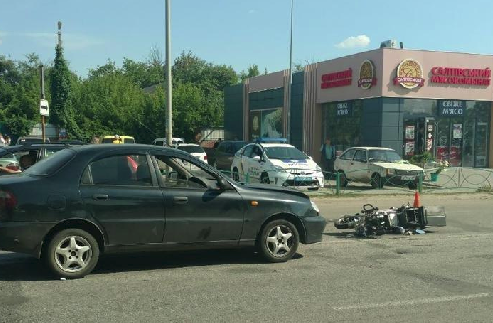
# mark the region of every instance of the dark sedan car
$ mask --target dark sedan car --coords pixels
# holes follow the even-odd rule
[[[222,141],[214,151],[213,156],[209,160],[209,164],[213,165],[216,168],[222,170],[230,170],[232,162],[236,152],[246,145],[248,143],[244,141]]]
[[[19,175],[11,175],[0,177],[0,249],[31,254],[45,261],[51,271],[60,277],[77,278],[89,274],[96,266],[100,254],[127,251],[200,249],[207,248],[255,247],[266,260],[273,262],[287,261],[295,253],[300,242],[308,244],[321,241],[326,222],[316,207],[305,194],[293,190],[268,186],[245,186],[228,179],[213,168],[190,155],[176,149],[143,145],[92,145],[65,149],[41,161]]]

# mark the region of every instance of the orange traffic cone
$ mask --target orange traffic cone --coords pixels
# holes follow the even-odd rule
[[[417,192],[416,190],[415,194],[413,207],[418,208],[421,206],[420,202],[420,198],[418,190]]]

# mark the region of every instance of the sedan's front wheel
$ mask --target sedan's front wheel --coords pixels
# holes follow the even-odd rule
[[[50,270],[57,276],[65,278],[82,278],[91,272],[95,267],[98,261],[99,255],[99,247],[95,238],[87,232],[79,229],[67,229],[61,231],[54,236],[48,244],[44,258]]]
[[[275,220],[267,224],[262,231],[258,243],[259,250],[262,255],[267,261],[276,263],[279,262],[284,262],[290,259],[295,254],[299,244],[299,235],[295,226],[290,222],[283,219]]]

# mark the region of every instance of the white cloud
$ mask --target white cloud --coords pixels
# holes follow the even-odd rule
[[[335,47],[343,49],[350,48],[365,47],[369,45],[370,43],[370,39],[368,36],[364,35],[360,35],[356,36],[351,36],[347,38],[343,41],[335,45]]]
[[[257,10],[251,9],[248,11],[248,14],[254,14],[256,11]]]
[[[103,41],[83,34],[62,33],[62,44],[65,50],[80,50],[103,44]],[[55,47],[57,40],[57,33],[21,33],[20,35],[34,40],[43,46],[48,47]]]

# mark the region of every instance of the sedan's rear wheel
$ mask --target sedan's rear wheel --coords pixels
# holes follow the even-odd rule
[[[290,259],[295,254],[299,244],[299,235],[295,226],[290,222],[283,219],[275,220],[267,224],[262,231],[258,243],[259,250],[262,255],[267,261],[276,263],[279,262],[284,262]]]
[[[99,247],[95,238],[90,234],[85,231],[78,229],[67,229],[59,232],[52,238],[47,247],[46,252],[43,256],[50,270],[57,276],[67,278],[80,278],[90,273],[95,267],[98,261],[99,255]]]

